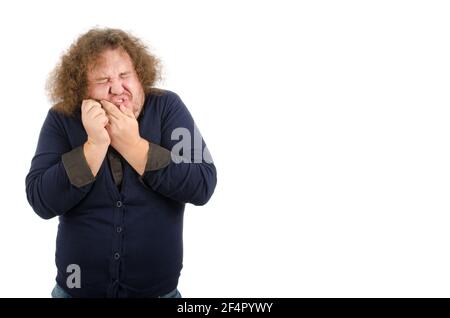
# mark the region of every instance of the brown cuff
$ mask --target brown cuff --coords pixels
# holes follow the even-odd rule
[[[147,162],[146,164],[145,171],[152,171],[161,169],[169,165],[171,160],[171,156],[170,151],[156,144],[149,142],[149,146]]]
[[[82,145],[62,155],[62,161],[67,174],[71,184],[79,188],[93,182],[95,178],[86,160],[83,150],[83,145]]]

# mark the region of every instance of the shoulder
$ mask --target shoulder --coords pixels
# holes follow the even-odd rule
[[[74,108],[69,111],[67,108],[61,107],[61,104],[55,104],[50,108],[48,112],[48,116],[49,116],[56,119],[57,120],[63,121],[70,120],[77,120],[77,119],[81,120],[81,109],[80,107]]]
[[[63,111],[57,107],[53,106],[48,110],[44,125],[50,126],[57,130],[66,132],[68,129],[72,129],[74,127],[78,127],[82,126],[81,119],[81,110],[76,110],[72,113],[68,113]]]
[[[159,104],[170,105],[177,102],[181,101],[181,99],[179,95],[175,92],[167,89],[153,88],[152,87],[152,91],[147,94],[147,98],[149,102],[154,102]]]
[[[187,111],[186,107],[178,93],[170,90],[164,89],[159,89],[155,92],[153,92],[146,95],[146,107],[160,114],[162,119],[166,118],[167,116],[171,117],[174,113],[178,113],[181,111]]]
[[[148,108],[152,112],[159,117],[163,125],[177,123],[179,126],[181,122],[185,124],[183,125],[188,125],[193,119],[187,107],[182,100],[179,94],[173,91],[165,89],[163,90],[159,89],[159,93],[156,95],[151,94],[148,98],[147,104]]]

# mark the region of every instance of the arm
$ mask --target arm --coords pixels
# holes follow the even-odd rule
[[[106,155],[108,148],[109,144],[102,145],[98,145],[93,142],[88,139],[83,146],[83,151],[85,159],[94,177],[96,176],[99,170]],[[83,158],[79,158],[78,160],[83,160]]]
[[[169,98],[162,117],[162,132],[161,145],[153,144],[150,140],[145,170],[140,179],[143,183],[155,191],[174,200],[185,203],[191,203],[195,205],[203,205],[207,203],[214,191],[217,181],[216,169],[205,143],[199,132],[189,111],[177,94],[171,92],[171,98]]]
[[[42,218],[47,219],[63,214],[71,209],[81,201],[89,192],[95,179],[90,168],[83,151],[83,145],[72,150],[64,131],[62,125],[54,111],[50,110],[48,113],[41,130],[35,155],[32,160],[30,171],[26,177],[26,192],[28,201],[36,213]]]

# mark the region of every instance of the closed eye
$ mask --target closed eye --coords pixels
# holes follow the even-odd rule
[[[104,84],[108,82],[110,80],[107,78],[98,78],[100,79],[96,79],[95,82],[97,84]]]
[[[110,78],[109,77],[106,77],[102,78],[98,78],[94,80],[94,83],[97,84],[105,84],[109,82],[110,80]],[[130,76],[131,74],[131,72],[127,71],[128,72],[123,72],[119,74],[120,78],[126,78]]]

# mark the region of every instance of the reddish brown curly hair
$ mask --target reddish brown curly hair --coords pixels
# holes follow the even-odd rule
[[[109,49],[123,48],[129,55],[134,65],[137,75],[146,94],[155,93],[153,94],[161,95],[163,91],[153,86],[157,81],[161,80],[161,61],[149,52],[146,45],[139,39],[128,33],[119,29],[103,28],[105,29],[94,28],[82,35],[74,42],[66,53],[62,56],[60,61],[55,68],[50,74],[48,79],[46,88],[49,96],[54,105],[52,108],[67,115],[73,115],[81,106],[82,100],[86,98],[87,90],[87,76],[88,68],[95,64],[98,57],[104,50]]]

